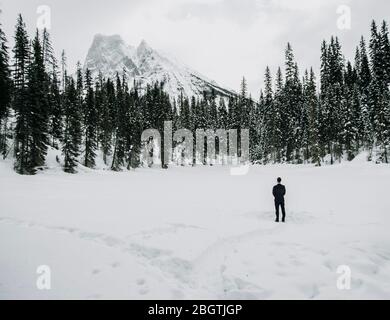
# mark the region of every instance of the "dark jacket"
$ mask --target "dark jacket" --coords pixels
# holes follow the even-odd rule
[[[284,185],[280,184],[277,184],[273,189],[273,195],[275,198],[275,202],[280,203],[284,203],[284,197],[286,194],[286,189]]]

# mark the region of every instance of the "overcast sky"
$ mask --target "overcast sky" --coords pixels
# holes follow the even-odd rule
[[[384,0],[256,0],[80,0],[0,0],[0,20],[10,42],[12,41],[17,14],[22,13],[31,35],[37,24],[37,18],[41,16],[37,11],[38,6],[47,5],[51,10],[51,33],[54,45],[58,55],[63,48],[67,53],[69,65],[73,69],[78,60],[83,62],[95,33],[118,34],[129,44],[137,45],[143,38],[153,47],[170,53],[194,69],[223,85],[237,89],[243,75],[247,78],[252,93],[257,96],[262,85],[264,69],[268,64],[274,74],[278,65],[283,65],[285,45],[288,41],[292,43],[298,63],[302,69],[313,66],[318,72],[321,40],[330,38],[331,34],[340,36],[346,58],[352,58],[361,34],[368,37],[372,18],[390,21],[390,0]],[[348,5],[351,10],[351,29],[340,30],[337,23],[341,15],[336,12],[340,5]]]

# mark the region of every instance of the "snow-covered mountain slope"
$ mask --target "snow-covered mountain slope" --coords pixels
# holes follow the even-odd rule
[[[151,84],[157,82],[164,82],[166,91],[173,97],[178,97],[182,92],[184,96],[190,97],[195,96],[201,96],[205,91],[209,93],[214,89],[217,96],[222,97],[226,97],[236,94],[232,90],[224,88],[213,81],[193,70],[181,63],[164,55],[150,47],[145,40],[141,42],[137,48],[126,44],[119,35],[105,36],[100,34],[95,36],[86,58],[84,69],[89,68],[95,75],[100,71],[106,77],[114,78],[117,73],[122,74],[124,68],[131,84],[135,79],[141,88],[145,88],[147,84]]]

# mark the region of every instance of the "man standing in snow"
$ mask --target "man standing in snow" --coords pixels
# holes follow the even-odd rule
[[[283,214],[282,221],[284,224],[286,216],[285,207],[285,202],[284,197],[286,194],[286,190],[285,186],[281,184],[282,180],[280,177],[277,180],[278,184],[273,188],[273,195],[275,199],[276,217],[276,222],[279,222],[279,207],[281,207],[282,211],[282,216]]]

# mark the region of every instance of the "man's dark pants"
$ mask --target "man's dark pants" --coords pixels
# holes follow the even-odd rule
[[[284,223],[286,216],[285,205],[284,201],[282,202],[275,201],[276,215],[277,221],[279,221],[279,215],[280,217],[279,209],[281,206],[282,212],[282,220]]]

